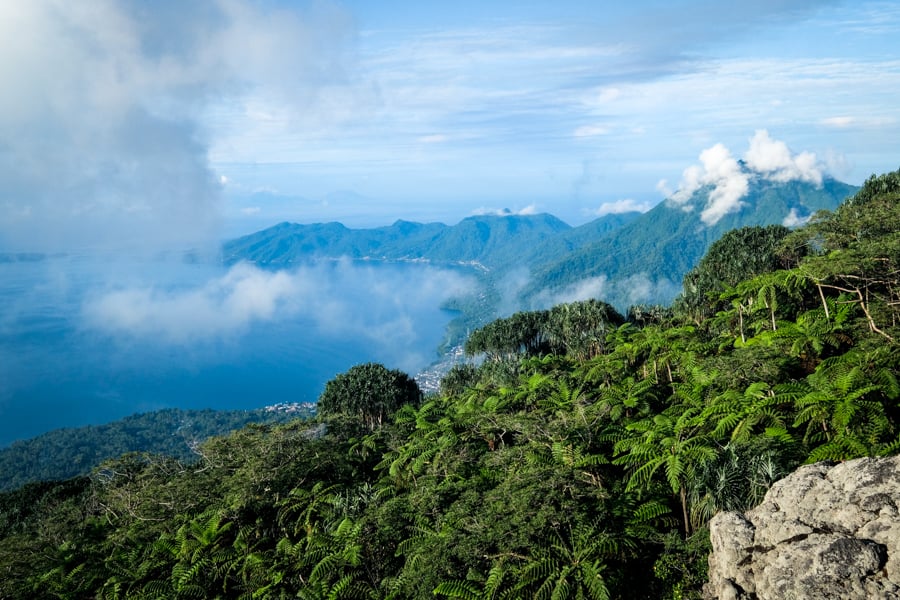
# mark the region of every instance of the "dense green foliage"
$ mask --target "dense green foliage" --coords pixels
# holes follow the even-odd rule
[[[368,363],[355,366],[326,383],[325,388],[318,401],[319,412],[325,417],[346,416],[359,421],[370,431],[378,429],[398,410],[405,405],[418,406],[422,398],[422,393],[416,381],[400,370],[390,370],[378,363]]]
[[[678,308],[635,307],[625,320],[602,302],[579,303],[545,312],[520,313],[475,333],[469,349],[482,359],[451,371],[438,394],[403,406],[376,422],[357,412],[344,396],[314,422],[252,427],[199,444],[197,464],[146,455],[127,455],[102,465],[87,479],[32,485],[0,497],[0,598],[696,598],[705,577],[708,520],[717,510],[753,507],[774,481],[804,462],[896,453],[900,447],[900,301],[899,173],[869,180],[855,199],[781,240],[773,268],[739,281],[724,278],[708,309],[687,314]]]
[[[309,406],[298,412],[254,410],[250,411],[194,410],[167,409],[134,415],[106,424],[54,430],[31,439],[18,441],[0,450],[0,491],[15,489],[29,482],[65,479],[88,474],[103,461],[131,452],[143,452],[165,455],[187,462],[198,458],[192,448],[213,435],[221,435],[253,423],[283,422],[294,418],[315,416],[315,406]]]
[[[679,299],[679,310],[686,314],[693,314],[695,318],[711,316],[723,308],[717,300],[725,289],[762,274],[777,270],[780,266],[779,244],[791,231],[782,225],[750,226],[729,231],[711,245],[697,266],[689,271],[683,279],[683,292]]]

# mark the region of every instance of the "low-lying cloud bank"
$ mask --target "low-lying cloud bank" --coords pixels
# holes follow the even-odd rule
[[[186,345],[237,339],[256,324],[277,323],[290,319],[309,321],[314,334],[363,340],[381,349],[383,355],[401,368],[421,368],[429,359],[415,349],[421,346],[421,320],[428,311],[434,311],[449,298],[467,294],[474,289],[474,280],[457,272],[425,267],[394,269],[380,265],[361,265],[345,261],[336,263],[310,265],[291,270],[267,271],[246,263],[236,265],[221,276],[192,287],[169,288],[154,286],[135,286],[88,295],[82,307],[82,320],[86,329],[119,338],[151,343]]]
[[[699,156],[701,164],[688,167],[683,173],[678,189],[670,196],[670,200],[688,210],[695,208],[689,202],[695,192],[705,187],[711,187],[707,201],[700,214],[701,220],[707,225],[714,225],[727,214],[738,212],[744,205],[742,199],[748,194],[751,177],[760,177],[766,180],[781,183],[800,181],[821,185],[825,175],[824,168],[814,153],[808,152],[793,154],[784,142],[771,138],[767,130],[757,130],[749,142],[749,147],[741,162],[734,158],[730,150],[720,143],[705,150]],[[664,191],[667,184],[663,181],[658,187]]]
[[[612,280],[605,275],[587,278],[558,290],[543,292],[536,297],[535,306],[542,308],[548,308],[559,304],[577,302],[595,299],[616,303],[619,308],[643,304],[668,303],[682,291],[681,285],[664,278],[654,280],[645,274],[638,274]]]

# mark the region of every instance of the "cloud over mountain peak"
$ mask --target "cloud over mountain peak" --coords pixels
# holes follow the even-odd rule
[[[768,181],[783,183],[799,181],[821,185],[824,177],[824,169],[814,153],[805,151],[794,155],[784,142],[771,138],[767,130],[759,129],[749,141],[749,147],[741,161],[735,159],[728,148],[720,142],[700,153],[700,165],[693,165],[684,170],[678,189],[669,197],[671,201],[687,210],[697,208],[691,202],[696,192],[705,187],[710,188],[705,205],[701,207],[700,218],[708,226],[714,225],[725,215],[739,211],[744,205],[743,199],[748,194],[751,177],[758,177]],[[665,189],[665,182],[660,182],[659,189]]]

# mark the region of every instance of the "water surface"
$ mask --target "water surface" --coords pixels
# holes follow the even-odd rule
[[[133,413],[169,407],[190,408],[249,409],[277,403],[315,401],[328,379],[356,364],[373,360],[413,374],[433,361],[451,315],[439,307],[446,298],[470,284],[462,274],[415,264],[361,264],[342,261],[309,265],[281,272],[265,271],[244,264],[230,269],[213,262],[192,263],[116,257],[64,256],[35,261],[0,262],[0,440],[0,446],[56,428],[108,422]]]

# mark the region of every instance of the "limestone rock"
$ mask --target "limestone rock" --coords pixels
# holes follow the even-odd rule
[[[709,582],[705,587],[705,597],[718,600],[857,599],[900,598],[900,457],[859,459],[838,464],[820,463],[805,466],[773,485],[760,505],[743,515],[725,512],[715,516],[709,524],[713,550],[709,560]]]

